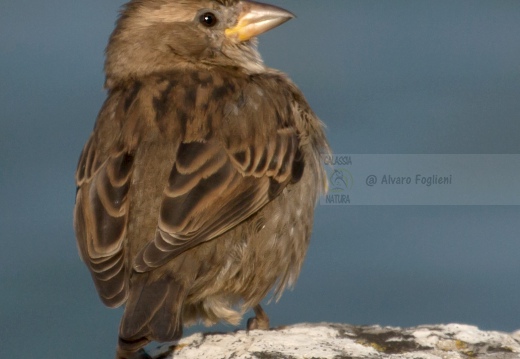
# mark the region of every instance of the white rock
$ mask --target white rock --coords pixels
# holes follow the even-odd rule
[[[273,359],[339,359],[343,358],[362,359],[461,359],[473,358],[494,359],[520,359],[520,331],[510,334],[493,331],[482,331],[473,326],[458,324],[423,326],[408,328],[369,326],[354,326],[343,324],[319,323],[321,324],[301,324],[264,331],[240,331],[223,334],[195,334],[183,339],[174,345],[163,346],[151,353],[153,358],[198,359],[252,359],[256,358]]]

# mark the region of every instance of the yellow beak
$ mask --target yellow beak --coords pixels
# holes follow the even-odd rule
[[[240,41],[246,41],[271,29],[278,26],[295,17],[293,14],[286,10],[272,5],[251,1],[241,0],[238,5],[241,6],[241,11],[238,18],[238,22],[234,27],[226,29],[225,33],[228,38],[234,38]]]

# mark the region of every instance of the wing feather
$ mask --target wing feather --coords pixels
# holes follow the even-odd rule
[[[125,148],[124,141],[121,137],[121,122],[125,115],[122,111],[127,95],[124,91],[112,93],[104,104],[99,116],[93,133],[85,145],[79,160],[76,175],[76,183],[78,187],[74,212],[74,224],[80,255],[89,268],[100,297],[105,304],[112,307],[120,306],[126,299],[128,294],[128,278],[126,278],[126,269],[125,244],[127,232],[129,205],[128,195],[134,162],[134,158],[129,148]]]
[[[138,255],[133,268],[142,273],[163,265],[186,250],[213,239],[235,227],[258,211],[278,195],[288,183],[300,180],[304,165],[299,148],[299,135],[295,125],[295,115],[289,103],[291,99],[288,88],[272,86],[274,93],[269,96],[260,88],[266,84],[252,82],[234,96],[229,96],[229,103],[222,103],[220,108],[225,109],[223,114],[214,113],[206,117],[206,121],[214,121],[209,127],[219,129],[204,138],[194,138],[194,131],[188,127],[186,131],[191,134],[190,139],[182,142],[178,149],[168,183],[164,191],[158,223],[155,236]],[[218,92],[218,100],[222,102],[225,92],[224,88]],[[209,108],[215,108],[210,99]],[[242,86],[230,86],[235,89]]]
[[[130,185],[130,175],[133,162],[133,157],[125,151],[118,151],[109,155],[107,159],[101,164],[97,165],[93,159],[99,157],[96,151],[93,137],[87,144],[79,162],[77,182],[79,186],[75,209],[75,227],[81,256],[88,266],[99,294],[104,303],[109,306],[118,306],[126,299],[128,282],[125,278],[125,264],[124,245],[126,237],[128,216],[128,201],[127,196]]]

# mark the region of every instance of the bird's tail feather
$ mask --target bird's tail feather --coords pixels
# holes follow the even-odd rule
[[[184,286],[169,276],[158,278],[152,278],[151,273],[144,273],[133,277],[132,290],[126,305],[125,311],[121,322],[119,334],[119,350],[135,352],[151,341],[166,342],[177,340],[182,336],[182,306],[186,293]]]

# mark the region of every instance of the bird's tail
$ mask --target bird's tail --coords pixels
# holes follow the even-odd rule
[[[182,336],[182,306],[186,293],[184,286],[169,276],[158,278],[152,278],[152,273],[135,274],[131,284],[132,288],[120,326],[117,358],[123,359],[132,357],[138,351],[151,341],[166,342],[177,340]]]

